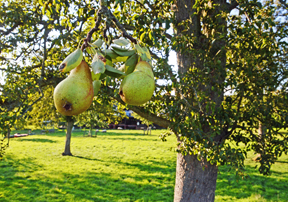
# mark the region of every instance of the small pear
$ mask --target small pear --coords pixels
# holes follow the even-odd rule
[[[77,67],[70,71],[70,73],[68,77],[59,83],[56,87],[54,91],[54,103],[56,108],[62,115],[69,116],[77,115],[83,112],[89,108],[92,102],[94,94],[92,81],[91,74],[88,64],[83,60]]]
[[[152,96],[155,89],[155,83],[152,68],[149,63],[144,61],[139,61],[135,68],[135,71],[125,77],[121,83],[119,93],[122,100],[126,103],[132,105],[141,105],[145,103],[150,100]]]

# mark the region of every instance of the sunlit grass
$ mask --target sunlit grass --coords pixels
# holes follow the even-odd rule
[[[73,132],[71,147],[72,156],[60,156],[64,150],[65,138],[65,133],[61,131],[49,134],[35,135],[12,139],[4,159],[0,164],[0,201],[101,201],[113,202],[136,201],[151,201],[160,202],[173,201],[175,177],[176,153],[169,149],[175,147],[176,141],[175,136],[168,137],[168,142],[161,142],[158,137],[161,131],[152,131],[152,135],[143,135],[143,131],[129,130],[108,130],[107,133],[98,133],[97,138],[83,137],[83,132]],[[228,172],[227,167],[221,167],[217,182],[216,201],[287,201],[288,195],[288,157],[284,156],[272,167],[273,171],[272,175],[268,177],[261,176],[254,168],[255,162],[251,160],[252,152],[246,162],[249,178],[245,180],[237,179],[233,172]]]

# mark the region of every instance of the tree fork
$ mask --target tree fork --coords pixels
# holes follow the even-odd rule
[[[85,39],[84,38],[84,43],[82,44],[81,49],[82,51],[89,46],[89,44],[91,41],[92,36],[94,32],[98,31],[103,17],[104,15],[106,18],[106,27],[104,31],[104,38],[107,39],[106,32],[109,28],[111,23],[110,24],[111,20],[117,28],[122,32],[122,36],[129,39],[132,43],[137,44],[137,40],[133,38],[133,37],[129,35],[123,26],[118,20],[111,12],[107,7],[107,1],[102,1],[104,0],[100,1],[101,8],[97,11],[97,18],[95,26],[89,31]]]

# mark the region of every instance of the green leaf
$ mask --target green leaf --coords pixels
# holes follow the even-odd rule
[[[143,32],[140,37],[140,41],[144,42],[143,41],[144,37],[145,39],[146,32]]]
[[[95,97],[99,91],[99,90],[101,86],[101,81],[100,80],[97,80],[93,81],[93,85],[94,95]]]
[[[119,39],[117,39],[113,40],[113,43],[120,46],[126,46],[130,44],[130,43],[127,39],[121,38]]]
[[[95,47],[95,48],[99,48],[103,45],[104,41],[102,39],[98,38],[96,41],[89,45],[91,45]]]
[[[105,72],[105,65],[103,61],[99,59],[97,60],[93,62],[92,61],[91,67],[94,73],[94,74],[103,73]]]
[[[144,51],[139,44],[135,44],[136,52],[137,50],[138,55],[141,55],[145,53]]]
[[[122,76],[126,76],[126,75],[125,73],[114,68],[106,64],[105,68],[106,67],[105,75],[106,74],[109,76],[116,78],[118,78]]]
[[[139,55],[135,54],[131,56],[126,60],[125,65],[125,72],[127,75],[133,72],[134,71],[136,66],[138,62],[138,56]]]
[[[87,47],[86,50],[88,54],[92,55],[92,57],[98,52],[94,49],[96,48],[91,47]]]
[[[96,80],[100,80],[100,78],[102,74],[101,73],[95,74],[94,73],[92,70],[91,75],[93,81]]]
[[[120,48],[118,47],[112,46],[113,51],[118,55],[121,56],[130,56],[134,54],[135,52],[135,50],[127,49]]]

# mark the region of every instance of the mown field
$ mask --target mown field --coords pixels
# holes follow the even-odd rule
[[[127,130],[108,130],[107,133],[98,133],[98,137],[83,137],[83,132],[73,132],[71,146],[72,156],[60,156],[64,150],[65,132],[61,131],[52,133],[11,139],[10,145],[3,161],[0,162],[0,201],[73,201],[126,202],[131,201],[146,202],[150,201],[161,202],[172,202],[175,179],[176,153],[169,148],[175,147],[176,141],[174,137],[169,137],[167,142],[161,142],[158,137],[162,130],[152,131],[152,135],[143,135],[143,131]],[[272,168],[273,172],[271,176],[266,177],[261,175],[254,168],[255,164],[252,160],[252,152],[246,162],[246,171],[249,177],[244,180],[237,178],[233,172],[228,172],[228,167],[220,167],[217,184],[216,201],[288,201],[288,156],[282,156]]]

